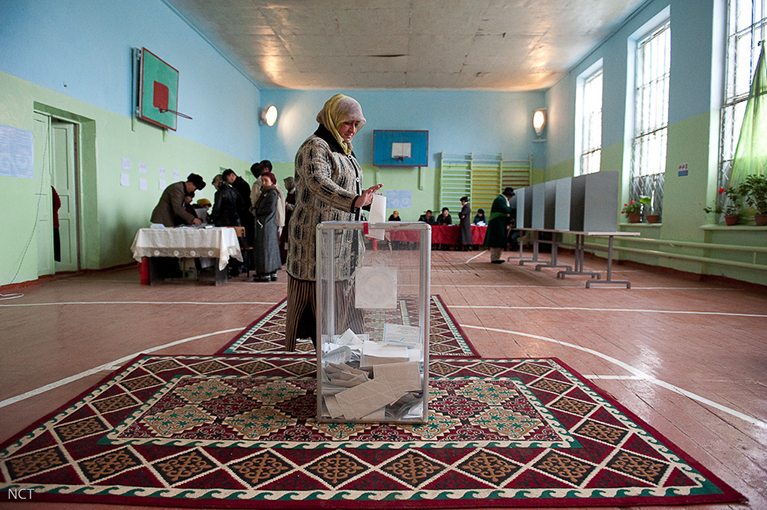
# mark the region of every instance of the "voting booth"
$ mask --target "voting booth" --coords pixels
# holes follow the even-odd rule
[[[425,223],[388,222],[371,224],[355,222],[324,222],[317,227],[317,412],[319,422],[366,422],[425,423],[428,418],[429,310],[431,227]]]

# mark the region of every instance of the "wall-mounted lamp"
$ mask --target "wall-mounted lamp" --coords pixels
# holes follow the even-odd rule
[[[278,113],[277,109],[274,105],[270,105],[267,109],[261,109],[259,113],[259,124],[264,125],[273,126],[277,119]]]
[[[546,115],[546,108],[542,108],[535,111],[533,117],[533,126],[538,140],[543,141],[543,136],[547,120]]]

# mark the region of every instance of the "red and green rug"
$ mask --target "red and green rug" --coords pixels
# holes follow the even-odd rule
[[[285,352],[285,327],[286,299],[277,305],[242,331],[228,344],[218,352],[219,354],[288,355],[302,354],[315,356],[314,345],[307,339],[298,339],[295,353]],[[478,357],[477,353],[460,327],[454,320],[446,305],[442,301],[439,295],[431,295],[430,300],[430,329],[429,348],[431,357]],[[409,299],[403,299],[398,302],[395,310],[364,310],[363,315],[365,322],[365,332],[375,334],[376,328],[380,329],[385,322],[396,324],[411,325],[410,317],[417,316],[418,311],[415,303]]]
[[[429,423],[422,425],[361,424],[323,424],[315,421],[315,364],[309,357],[208,356],[142,356],[60,410],[0,446],[0,491],[31,491],[31,500],[220,508],[378,508],[573,507],[711,504],[743,501],[743,497],[647,425],[557,359],[437,359],[430,362]]]

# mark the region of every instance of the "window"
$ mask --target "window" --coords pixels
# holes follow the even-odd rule
[[[602,61],[600,60],[580,76],[577,81],[576,104],[576,117],[577,121],[576,132],[576,165],[575,175],[580,175],[599,172],[601,162],[602,126],[602,87],[603,80]]]
[[[649,213],[660,214],[663,192],[663,180],[666,162],[670,65],[670,21],[668,20],[637,41],[635,57],[634,135],[632,146],[630,200],[638,200],[640,196],[651,196],[651,204]]]
[[[726,65],[725,71],[724,94],[721,121],[719,177],[718,181],[719,187],[728,187],[730,178],[730,173],[745,112],[752,79],[755,72],[760,49],[758,43],[767,37],[767,0],[728,0],[727,22]]]

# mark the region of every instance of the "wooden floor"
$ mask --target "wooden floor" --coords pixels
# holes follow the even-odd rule
[[[432,294],[439,294],[481,355],[486,358],[527,357],[556,357],[590,379],[725,481],[749,498],[749,504],[730,508],[767,509],[767,289],[726,281],[702,281],[698,278],[628,265],[614,267],[613,279],[630,279],[633,288],[585,288],[585,277],[556,278],[553,269],[538,270],[512,262],[492,266],[487,252],[433,251]],[[219,287],[195,282],[177,282],[156,286],[142,286],[135,267],[86,275],[55,277],[29,287],[0,290],[0,440],[5,440],[90,387],[139,353],[178,354],[212,354],[286,295],[285,273],[280,271],[277,283],[252,283],[241,277]],[[37,503],[35,509],[115,508],[119,506]],[[586,269],[604,270],[603,260],[586,260]],[[3,508],[31,508],[20,503],[1,502]]]

